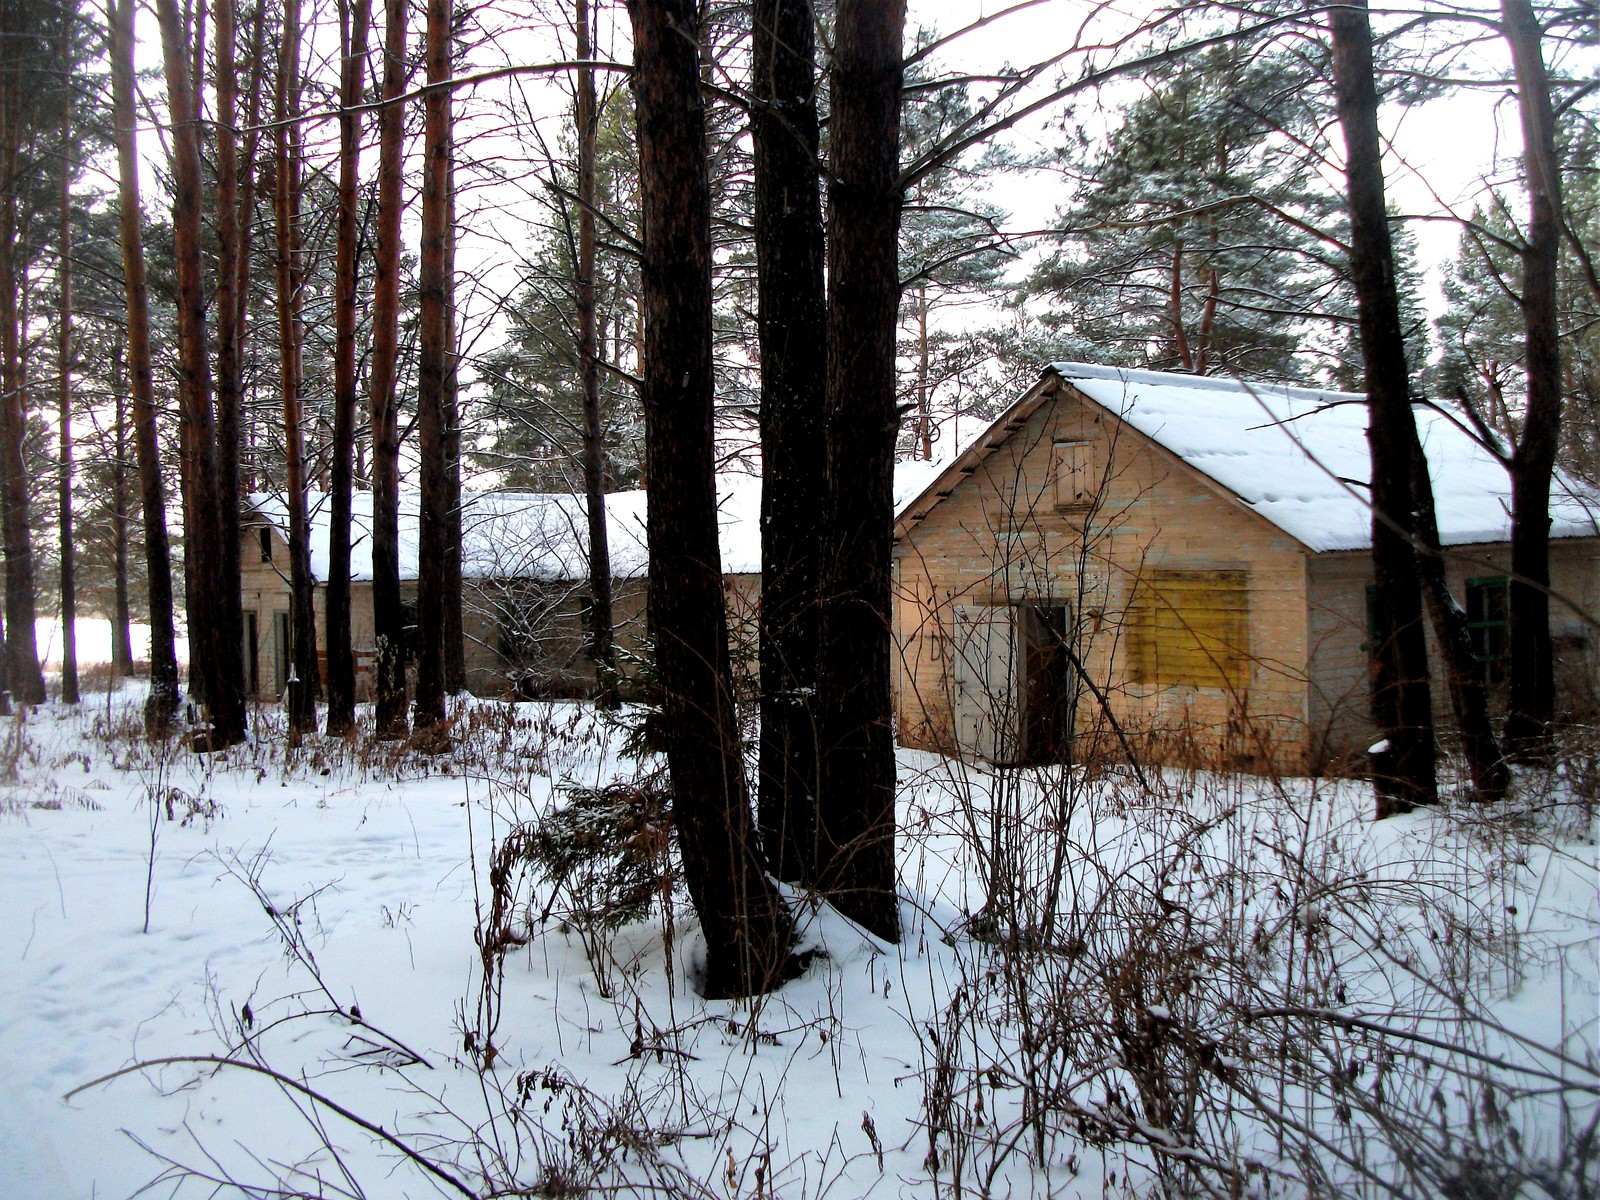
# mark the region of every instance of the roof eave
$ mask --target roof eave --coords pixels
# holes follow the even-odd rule
[[[1062,380],[1053,366],[1044,369],[1039,380],[1006,410],[963,452],[959,455],[910,502],[902,507],[895,520],[894,539],[898,542],[926,518],[941,501],[964,479],[974,473],[979,465],[999,449],[1009,438],[1028,419],[1044,400],[1054,395]]]

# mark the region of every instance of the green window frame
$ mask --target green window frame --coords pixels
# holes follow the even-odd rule
[[[1482,669],[1485,682],[1492,686],[1502,684],[1507,677],[1510,653],[1509,584],[1507,576],[1480,576],[1466,580],[1466,608],[1468,633],[1474,656]]]

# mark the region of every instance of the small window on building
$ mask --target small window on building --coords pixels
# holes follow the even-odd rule
[[[1466,592],[1467,625],[1473,653],[1483,671],[1485,682],[1493,687],[1506,681],[1509,659],[1509,613],[1508,580],[1505,576],[1472,578],[1467,581]]]
[[[259,541],[260,561],[264,563],[271,563],[273,559],[272,532],[268,526],[261,526],[258,531]]]
[[[403,661],[408,664],[416,663],[417,648],[419,641],[419,618],[418,601],[414,598],[401,600],[401,615],[403,646]]]
[[[1240,689],[1248,685],[1250,668],[1248,573],[1243,571],[1152,571],[1138,579],[1127,616],[1127,640],[1130,681],[1135,684]]]
[[[1093,499],[1094,481],[1090,478],[1088,444],[1080,441],[1059,441],[1053,444],[1053,466],[1055,485],[1055,504],[1058,509],[1088,508]]]

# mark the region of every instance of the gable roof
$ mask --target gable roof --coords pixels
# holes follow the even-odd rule
[[[1362,394],[1063,362],[1051,365],[1037,383],[901,511],[897,535],[925,516],[1064,383],[1173,454],[1313,552],[1365,549],[1371,545],[1366,397]],[[1508,541],[1510,486],[1505,469],[1454,420],[1430,408],[1413,410],[1432,476],[1441,540],[1445,545]],[[1553,484],[1552,537],[1596,536],[1600,498],[1559,474]]]
[[[581,494],[562,493],[464,492],[462,500],[462,569],[464,578],[576,580],[588,577],[587,501]],[[725,475],[718,477],[719,523],[724,574],[760,573],[759,481],[749,477]],[[606,495],[607,539],[612,575],[621,578],[645,577],[648,566],[646,539],[647,492],[635,489]],[[360,582],[372,579],[372,492],[360,491],[352,496],[351,576]],[[399,497],[399,576],[406,581],[418,577],[420,492],[407,491]],[[307,498],[311,524],[311,572],[318,582],[328,579],[332,500],[327,493],[313,493]],[[257,493],[249,496],[249,506],[288,540],[288,513],[282,493]]]

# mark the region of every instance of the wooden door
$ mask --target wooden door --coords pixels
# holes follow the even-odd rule
[[[958,751],[996,762],[1013,762],[1020,747],[1021,713],[1015,611],[1010,605],[957,606],[954,611],[953,708]]]

